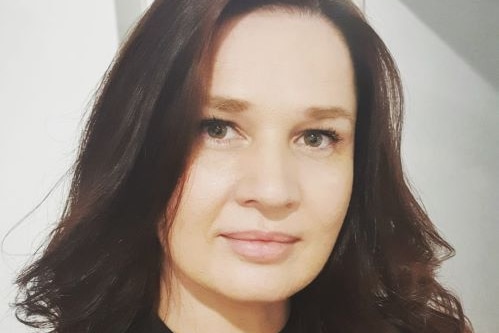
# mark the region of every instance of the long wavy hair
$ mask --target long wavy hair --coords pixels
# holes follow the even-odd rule
[[[333,251],[323,270],[311,284],[291,298],[291,322],[296,332],[472,332],[459,301],[435,280],[435,271],[443,260],[454,254],[452,247],[440,237],[427,215],[412,193],[404,176],[400,154],[403,96],[397,68],[384,43],[368,24],[360,11],[348,0],[165,0],[154,2],[132,32],[105,76],[99,89],[83,136],[65,209],[43,252],[36,260],[22,271],[17,280],[19,292],[15,305],[17,318],[27,325],[60,333],[97,332],[130,332],[134,325],[157,311],[160,293],[160,278],[169,261],[157,236],[160,223],[168,230],[175,215],[176,195],[180,191],[198,133],[201,110],[205,104],[216,35],[230,19],[260,8],[267,10],[286,10],[324,16],[339,29],[350,51],[354,66],[358,109],[356,125],[353,191],[347,215]]]

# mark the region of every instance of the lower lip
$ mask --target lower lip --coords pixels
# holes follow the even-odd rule
[[[231,249],[238,255],[246,260],[259,263],[269,263],[282,260],[289,256],[292,250],[294,243],[286,243],[269,241],[251,240],[244,240],[226,237],[224,237]]]

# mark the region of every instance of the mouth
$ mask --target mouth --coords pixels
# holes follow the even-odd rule
[[[283,233],[259,231],[244,231],[240,232],[221,233],[221,237],[224,238],[230,249],[240,258],[246,261],[257,263],[273,263],[284,260],[291,254],[295,243],[299,242],[299,238],[294,236]]]

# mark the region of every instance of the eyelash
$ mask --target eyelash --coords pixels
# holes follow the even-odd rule
[[[234,130],[236,126],[235,123],[212,116],[213,117],[202,119],[201,121],[200,130],[203,130],[210,126],[217,125],[227,126],[233,128]]]
[[[314,148],[321,150],[327,149],[339,143],[342,139],[339,135],[334,129],[324,128],[315,128],[313,129],[308,129],[303,132],[306,134],[312,134],[310,133],[318,134],[324,136],[331,141],[331,145],[326,148],[309,147]],[[239,133],[236,128],[236,124],[230,121],[229,121],[214,117],[210,117],[202,120],[200,124],[200,133],[206,133],[207,129],[215,125],[223,127],[229,127],[235,131]],[[231,140],[229,139],[220,139],[209,137],[210,140],[214,140],[219,144],[229,144]]]
[[[310,129],[305,131],[305,132],[314,133],[318,133],[318,134],[326,136],[327,138],[331,140],[333,145],[339,143],[341,140],[340,136],[338,134],[335,130],[331,129],[319,128],[315,128],[317,129]]]
[[[218,118],[214,117],[210,117],[212,118],[207,118],[202,120],[200,126],[200,132],[201,134],[206,133],[208,128],[215,125],[223,127],[229,127],[233,129],[235,131],[239,133],[236,129],[236,124],[232,122]],[[209,136],[209,140],[213,140],[219,144],[229,144],[231,140],[225,139],[220,139],[214,138]]]

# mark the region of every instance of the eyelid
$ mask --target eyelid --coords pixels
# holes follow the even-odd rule
[[[204,132],[207,127],[215,125],[226,126],[230,128],[233,131],[240,137],[244,137],[244,136],[240,131],[236,123],[213,116],[210,117],[206,118],[205,118],[200,121],[199,129],[200,133]],[[237,139],[232,138],[219,138],[221,139],[209,137],[208,139],[213,141],[222,142],[224,141],[230,143],[230,141],[235,140]]]
[[[305,143],[300,143],[300,145],[306,147],[307,150],[314,150],[318,151],[329,150],[333,149],[342,139],[342,138],[335,129],[331,128],[310,128],[302,131],[296,140],[296,141],[300,141],[305,140],[305,136],[308,134],[313,133],[326,137],[326,140],[328,140],[331,142],[325,147],[318,147],[310,146]]]
[[[316,132],[327,137],[335,144],[343,140],[342,139],[342,138],[335,129],[331,128],[317,128],[315,129],[308,130],[304,132],[306,133],[307,131],[310,132]]]
[[[307,149],[312,150],[328,150],[334,148],[334,146],[344,139],[342,138],[334,128],[317,126],[312,128],[307,128],[300,131],[297,139],[293,141],[296,142],[300,140],[304,140],[305,135],[312,133],[315,133],[325,137],[332,142],[326,146],[322,148],[310,146],[306,144],[301,144],[307,147]],[[200,125],[200,132],[204,131],[208,127],[212,125],[217,125],[226,126],[237,133],[241,137],[245,137],[238,128],[238,126],[235,122],[227,120],[215,116],[211,116],[201,120]],[[230,144],[230,142],[238,139],[230,138],[222,138],[220,139],[209,137],[209,140],[215,141],[219,144],[223,143],[226,144]]]
[[[235,128],[236,126],[236,124],[231,121],[225,120],[214,116],[210,116],[210,117],[202,119],[200,123],[200,127],[202,128],[208,125],[219,124],[220,124],[228,126]]]
[[[229,127],[238,133],[237,126],[234,122],[215,117],[216,116],[210,116],[212,117],[202,119],[200,122],[199,129],[200,132],[204,130],[208,127],[210,126],[217,125],[225,126]]]

